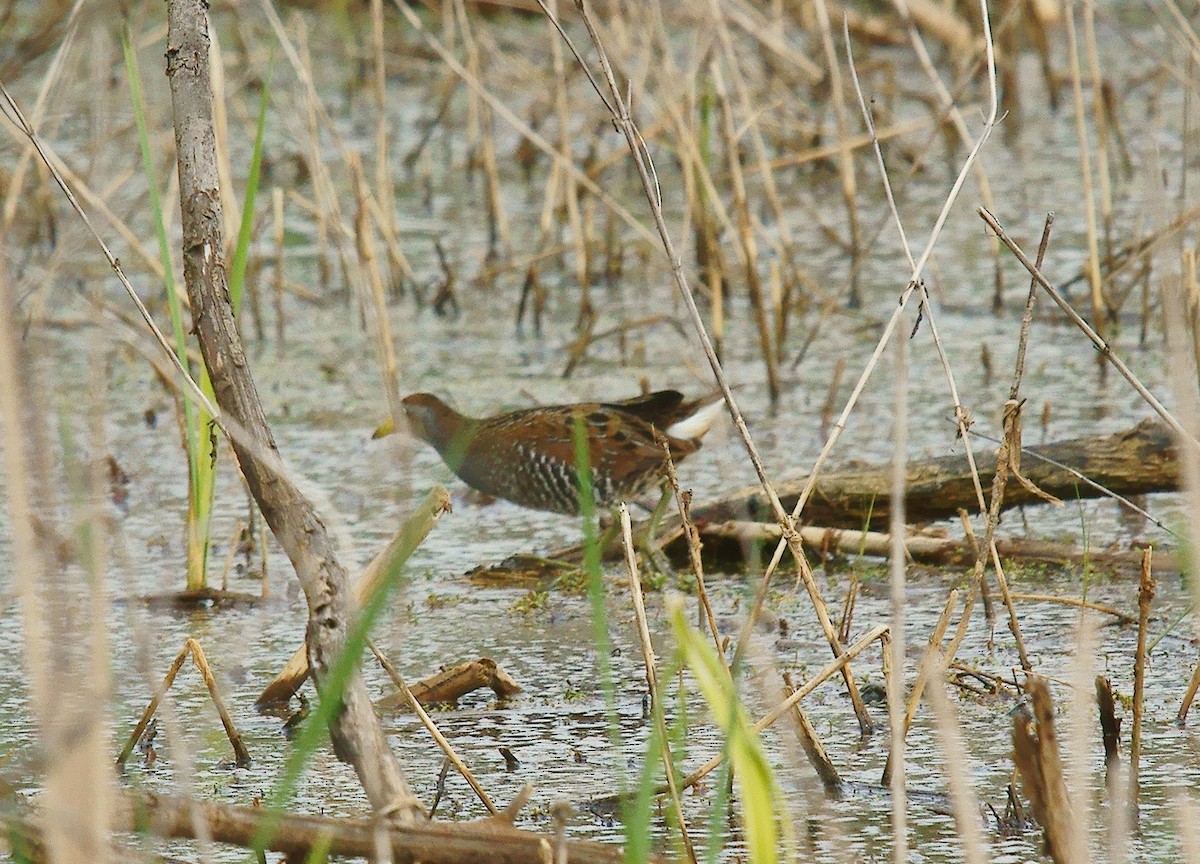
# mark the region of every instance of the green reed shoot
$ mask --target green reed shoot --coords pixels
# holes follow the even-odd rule
[[[187,590],[203,589],[206,585],[207,563],[215,472],[215,440],[211,431],[211,419],[203,409],[185,398],[181,400],[184,417],[184,442],[188,463],[187,562]],[[150,142],[139,68],[130,30],[127,23],[121,34],[123,52],[158,245],[176,354],[181,363],[195,374],[188,358],[181,290],[175,279],[166,224]],[[196,379],[205,395],[211,399],[214,394],[207,370],[201,362]]]
[[[211,521],[215,492],[217,441],[212,417],[189,399],[181,399],[184,422],[184,444],[188,462],[187,571],[186,586],[189,591],[207,587],[207,561],[211,536]],[[162,268],[175,352],[181,363],[194,373],[201,390],[212,401],[215,397],[208,371],[201,360],[196,370],[189,361],[181,288],[176,281],[149,134],[139,68],[129,28],[126,24],[121,33],[122,46]],[[229,287],[235,315],[240,311],[255,204],[259,184],[266,113],[269,97],[269,82],[263,89],[240,229],[230,274]]]
[[[671,611],[671,623],[685,663],[692,673],[724,737],[738,789],[738,796],[751,864],[774,864],[778,860],[780,829],[788,841],[789,824],[783,810],[783,798],[761,740],[737,695],[733,682],[707,639],[696,629],[687,624],[682,604],[676,604]]]

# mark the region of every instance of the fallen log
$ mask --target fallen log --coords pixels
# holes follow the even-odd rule
[[[1100,497],[1105,493],[1081,479],[1079,475],[1122,496],[1178,490],[1179,486],[1177,451],[1170,430],[1161,422],[1147,419],[1133,428],[1109,435],[1081,437],[1023,449],[1022,473],[1037,487],[1065,501]],[[892,466],[888,464],[823,473],[800,517],[804,524],[857,529],[888,526]],[[906,484],[906,517],[911,524],[954,518],[960,508],[977,513],[978,504],[966,457],[962,454],[908,462]],[[742,520],[775,521],[770,508],[757,485],[692,510],[696,524]],[[808,478],[781,481],[775,488],[786,510],[792,510]],[[1015,483],[1006,492],[1003,508],[1045,503],[1031,491]],[[975,457],[984,489],[990,486],[996,460],[995,453],[976,452]],[[678,523],[664,521],[664,536],[678,528]]]
[[[618,846],[535,833],[515,828],[504,816],[473,822],[423,822],[403,827],[376,820],[294,814],[255,807],[138,792],[125,795],[117,806],[111,825],[113,831],[134,832],[165,838],[195,839],[201,834],[204,840],[250,848],[261,842],[259,831],[266,831],[265,849],[286,854],[289,860],[308,860],[317,849],[324,856],[343,856],[375,860],[384,843],[393,861],[429,864],[541,864],[548,860],[568,860],[574,864],[620,864],[624,851]],[[32,860],[46,860],[38,820],[9,813],[0,815],[0,830]]]

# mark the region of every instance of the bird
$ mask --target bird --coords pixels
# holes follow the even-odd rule
[[[464,416],[432,393],[413,393],[401,401],[411,434],[434,447],[447,465],[468,486],[491,497],[500,498],[528,508],[572,515],[581,515],[575,439],[577,423],[586,437],[594,500],[597,507],[612,507],[655,488],[665,476],[666,457],[656,435],[665,437],[672,461],[677,463],[696,452],[723,405],[720,395],[690,400],[677,390],[661,390],[625,400],[610,402],[587,402],[526,408],[483,418]],[[378,438],[395,431],[388,420],[372,436]]]

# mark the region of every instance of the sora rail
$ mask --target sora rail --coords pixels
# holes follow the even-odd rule
[[[631,499],[655,487],[665,474],[665,457],[656,440],[656,431],[666,437],[672,460],[677,463],[699,450],[701,439],[715,421],[721,406],[719,398],[689,400],[676,390],[662,390],[628,400],[612,402],[590,402],[523,409],[485,418],[465,417],[432,394],[419,393],[408,396],[402,402],[412,434],[433,446],[459,478],[477,491],[531,508],[575,515],[580,514],[574,431],[578,417],[586,436],[596,505],[606,507]],[[393,431],[387,422],[374,435],[380,437]]]

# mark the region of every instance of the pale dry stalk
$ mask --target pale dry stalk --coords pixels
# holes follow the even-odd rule
[[[580,0],[579,9],[597,53],[611,101],[605,97],[597,85],[597,90],[626,139],[652,212],[662,245],[670,262],[674,282],[683,301],[737,430],[782,531],[786,545],[792,552],[824,633],[835,656],[840,657],[843,651],[803,551],[799,536],[773,488],[741,412],[738,408],[697,306],[665,220],[657,177],[642,137],[632,119],[628,102],[624,98],[585,0]],[[863,734],[874,728],[850,670],[847,665],[841,670]],[[737,665],[748,644],[756,616],[764,600],[767,583],[765,578],[739,638],[733,666]],[[590,72],[579,58],[590,78]]]
[[[644,663],[647,685],[651,701],[651,710],[660,744],[659,748],[667,785],[684,849],[691,864],[697,864],[697,857],[688,829],[681,802],[669,735],[658,685],[656,659],[648,627],[630,520],[627,506],[623,501],[618,509],[630,592],[633,603],[637,630]]]

